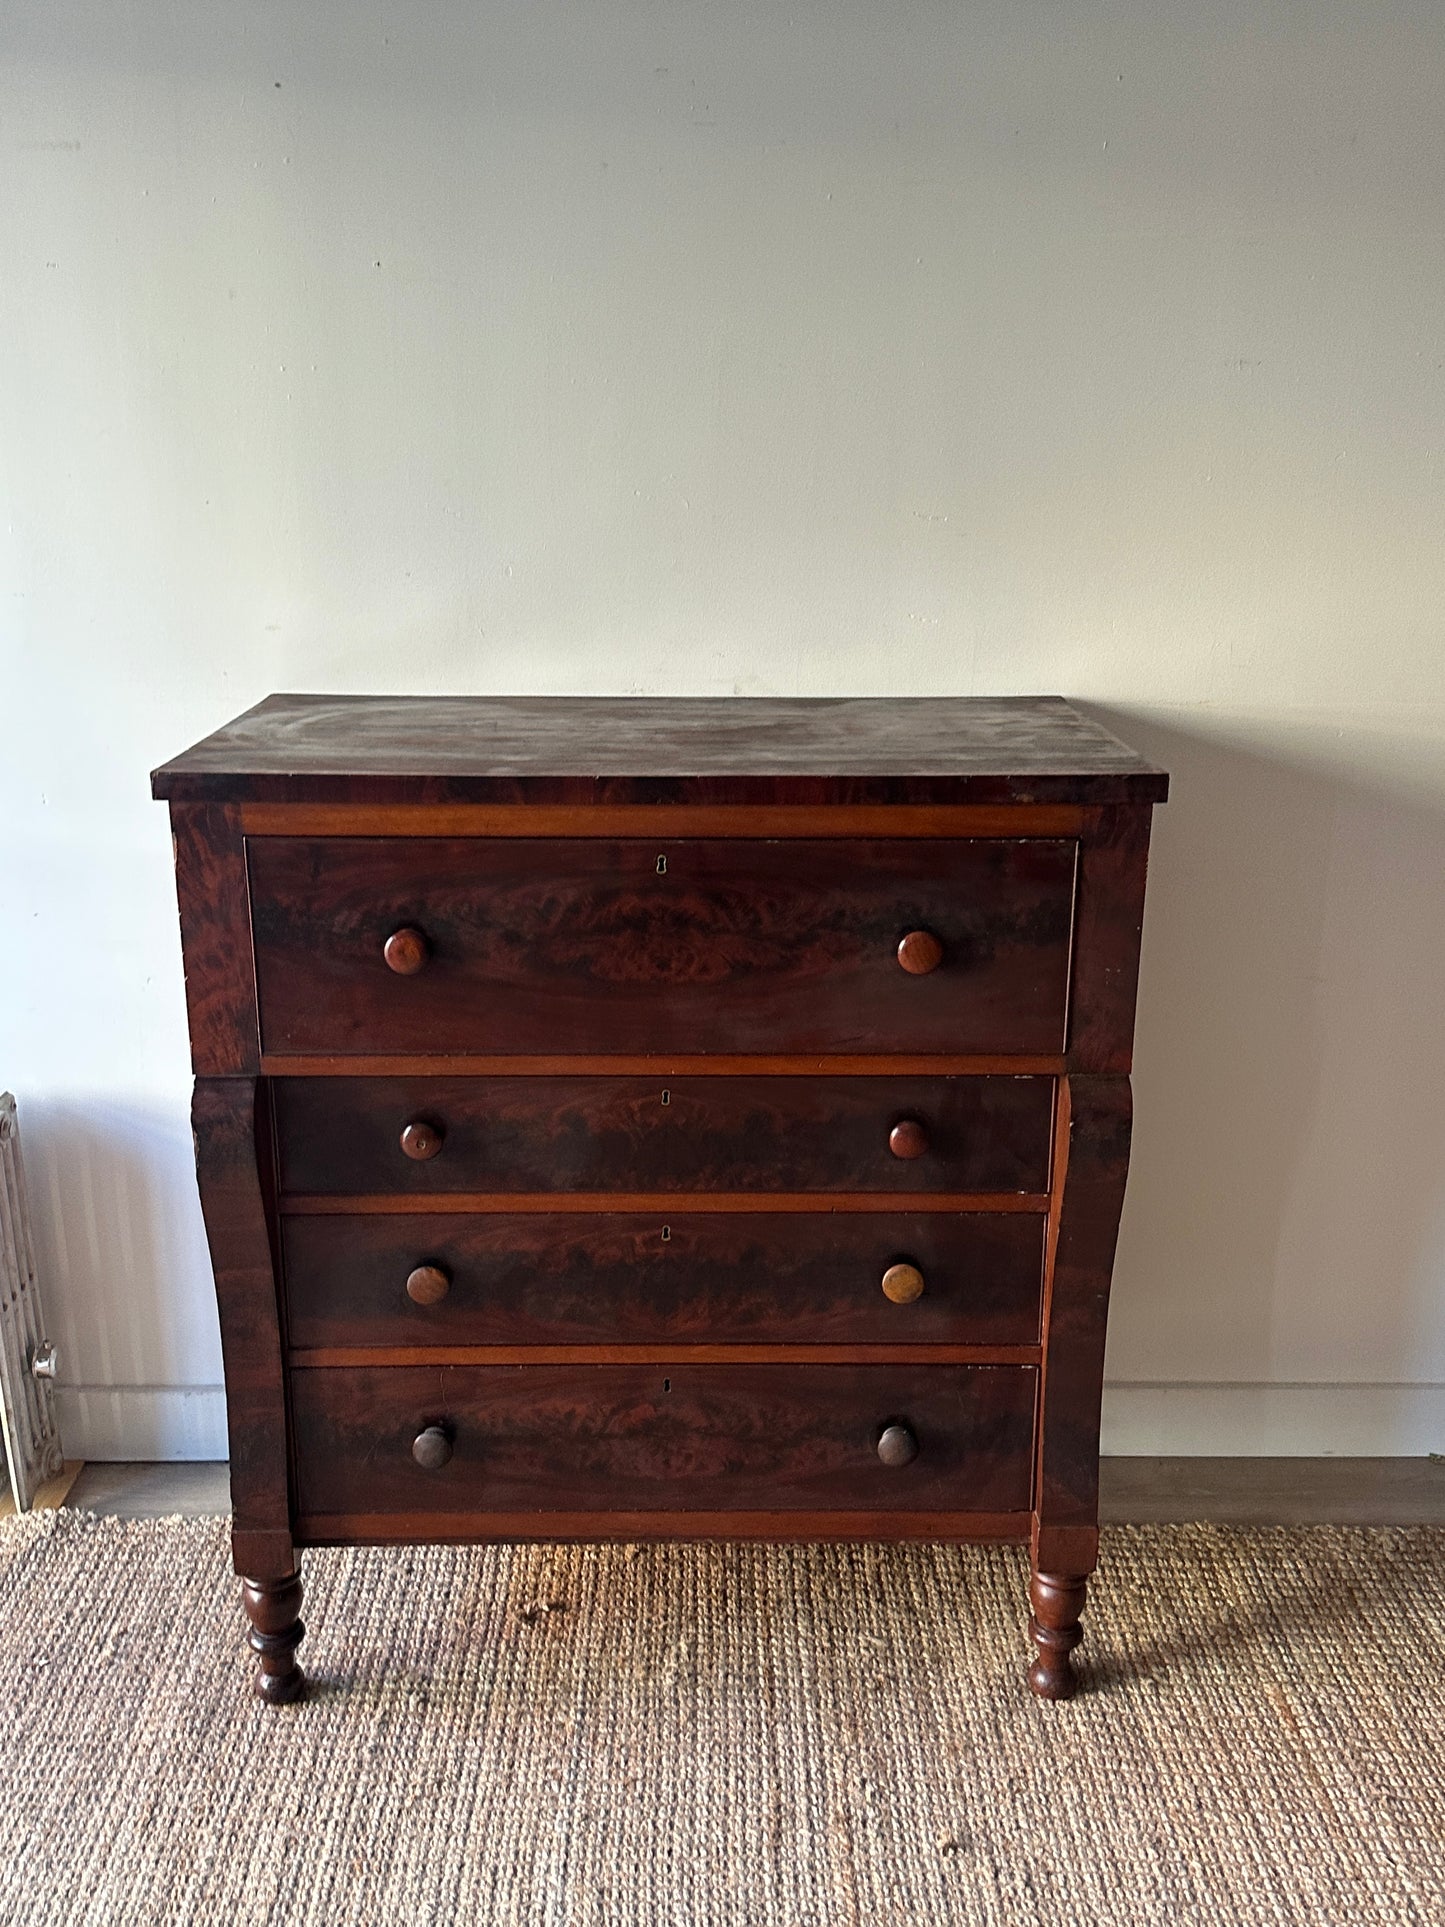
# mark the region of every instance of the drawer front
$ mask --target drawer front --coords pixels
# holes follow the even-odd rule
[[[1068,839],[866,841],[256,838],[247,845],[263,1048],[278,1053],[443,1054],[910,1052],[1052,1054],[1063,1050],[1076,848]],[[932,969],[910,971],[899,963],[899,941],[916,930],[935,938],[942,954]],[[396,931],[418,931],[423,941],[393,952],[393,969],[383,951]]]
[[[290,1374],[298,1509],[305,1516],[547,1511],[913,1510],[1022,1511],[1030,1504],[1036,1372],[1028,1367],[726,1366],[572,1366],[300,1369]],[[911,1464],[884,1464],[879,1439],[888,1426],[905,1426],[917,1446]],[[429,1470],[414,1458],[414,1440],[432,1426],[442,1429],[451,1455]]]
[[[282,1220],[288,1339],[293,1349],[367,1346],[793,1343],[1032,1344],[1039,1338],[1044,1220],[1032,1214],[695,1214],[320,1215]]]
[[[1041,1193],[1047,1189],[1054,1080],[1046,1077],[711,1077],[671,1079],[576,1077],[279,1079],[273,1083],[282,1186],[291,1194],[842,1192]],[[907,1156],[894,1155],[899,1125],[920,1127]],[[431,1155],[408,1156],[403,1138]]]

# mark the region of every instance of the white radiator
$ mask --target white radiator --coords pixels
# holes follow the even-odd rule
[[[0,1095],[0,1423],[9,1482],[17,1511],[29,1509],[37,1486],[62,1470],[62,1453],[55,1420],[53,1382],[56,1368],[56,1353],[44,1336],[41,1305],[35,1272],[14,1099],[8,1092]]]

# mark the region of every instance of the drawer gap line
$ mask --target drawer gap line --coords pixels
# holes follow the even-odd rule
[[[335,1346],[292,1349],[287,1360],[292,1370],[321,1370],[358,1367],[491,1365],[524,1367],[547,1365],[572,1366],[730,1364],[907,1365],[1038,1366],[1042,1352],[1037,1345],[995,1346],[940,1343],[914,1344],[900,1342],[868,1344],[680,1344],[676,1345],[504,1346],[471,1345]]]
[[[910,1213],[1047,1214],[1051,1202],[1048,1193],[803,1193],[799,1194],[697,1193],[454,1193],[412,1194],[288,1194],[279,1199],[282,1215],[579,1213],[615,1214],[643,1212],[682,1213]]]
[[[822,1076],[1058,1076],[1066,1073],[1067,1060],[1063,1055],[1013,1054],[975,1055],[933,1055],[921,1053],[838,1055],[787,1054],[589,1055],[379,1054],[335,1054],[262,1052],[261,1072],[270,1077],[549,1076],[771,1076],[812,1078]]]
[[[807,1543],[907,1539],[946,1542],[1026,1541],[1032,1524],[1029,1511],[989,1514],[961,1512],[827,1512],[798,1510],[793,1512],[546,1513],[302,1514],[296,1520],[293,1537],[301,1545],[376,1543],[581,1541],[592,1542],[680,1539],[699,1541],[751,1540]]]

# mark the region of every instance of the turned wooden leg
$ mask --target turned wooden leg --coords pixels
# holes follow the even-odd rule
[[[1080,1619],[1086,1599],[1087,1577],[1032,1572],[1030,1594],[1032,1609],[1029,1632],[1037,1650],[1026,1675],[1034,1695],[1047,1700],[1064,1700],[1076,1693],[1078,1682],[1069,1657],[1082,1638]]]
[[[302,1599],[302,1585],[298,1571],[279,1579],[242,1579],[243,1601],[251,1626],[248,1642],[259,1659],[254,1683],[256,1693],[270,1704],[282,1704],[295,1700],[304,1690],[306,1678],[296,1662],[295,1651],[306,1631],[299,1615]]]

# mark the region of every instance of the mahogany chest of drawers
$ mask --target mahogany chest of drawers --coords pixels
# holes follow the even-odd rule
[[[228,1403],[235,1557],[266,1699],[300,1692],[300,1546],[529,1538],[1004,1539],[1030,1543],[1034,1692],[1065,1697],[1097,1540],[1098,1435],[1107,1299],[1129,1150],[1131,1042],[1150,815],[1168,779],[1061,700],[400,699],[274,696],[154,774],[172,815],[194,1069],[195,1154],[220,1311]]]

